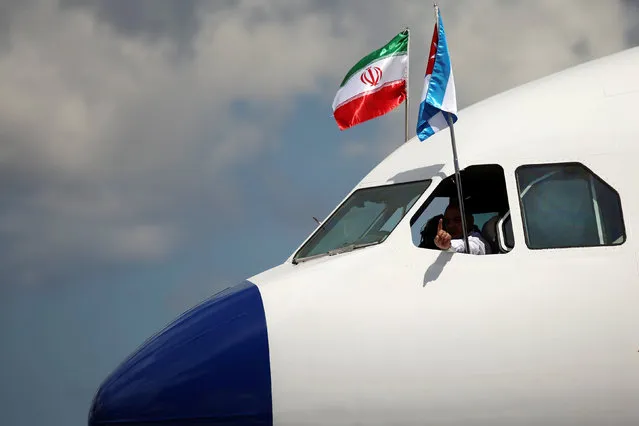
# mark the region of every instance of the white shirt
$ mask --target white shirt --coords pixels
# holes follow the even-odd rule
[[[470,254],[482,255],[491,253],[490,247],[478,231],[472,231],[468,236],[468,241],[470,248]],[[465,253],[465,243],[463,238],[458,239],[451,239],[451,246],[449,251]]]

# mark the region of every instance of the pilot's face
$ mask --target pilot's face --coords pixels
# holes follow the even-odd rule
[[[459,209],[455,207],[448,207],[444,213],[444,217],[445,229],[451,236],[454,239],[463,237],[463,230],[461,216]]]

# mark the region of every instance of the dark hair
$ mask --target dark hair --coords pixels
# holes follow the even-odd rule
[[[446,210],[449,208],[454,208],[460,212],[461,213],[460,203],[458,198],[451,198]],[[465,214],[467,223],[474,225],[474,217],[472,213],[468,208],[468,207],[465,201]]]
[[[437,234],[439,220],[444,217],[443,213],[435,216],[428,220],[420,232],[421,238],[420,242],[419,247],[439,250],[439,248],[435,245],[434,240]]]

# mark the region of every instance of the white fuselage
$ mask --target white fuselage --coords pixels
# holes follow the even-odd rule
[[[499,164],[504,170],[515,243],[513,251],[497,255],[475,256],[417,248],[411,238],[410,220],[443,178],[454,173],[447,130],[422,143],[415,139],[402,146],[371,172],[356,189],[402,181],[431,178],[433,182],[382,244],[294,264],[289,259],[284,264],[251,278],[262,294],[268,329],[274,425],[416,425],[420,424],[507,425],[638,425],[639,421],[639,249],[635,238],[639,225],[639,169],[636,163],[639,152],[639,121],[635,115],[639,101],[639,49],[603,62],[588,64],[491,99],[461,112],[456,128],[461,168],[479,164]],[[624,219],[625,241],[622,245],[535,250],[527,248],[515,171],[521,165],[578,161],[600,176],[620,194]]]

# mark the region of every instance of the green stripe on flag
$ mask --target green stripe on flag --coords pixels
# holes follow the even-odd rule
[[[407,30],[404,30],[396,36],[387,44],[381,48],[374,51],[360,60],[357,64],[352,67],[344,78],[340,86],[341,87],[349,80],[351,76],[364,68],[369,64],[375,61],[388,57],[402,55],[407,53],[408,39],[409,35]]]

